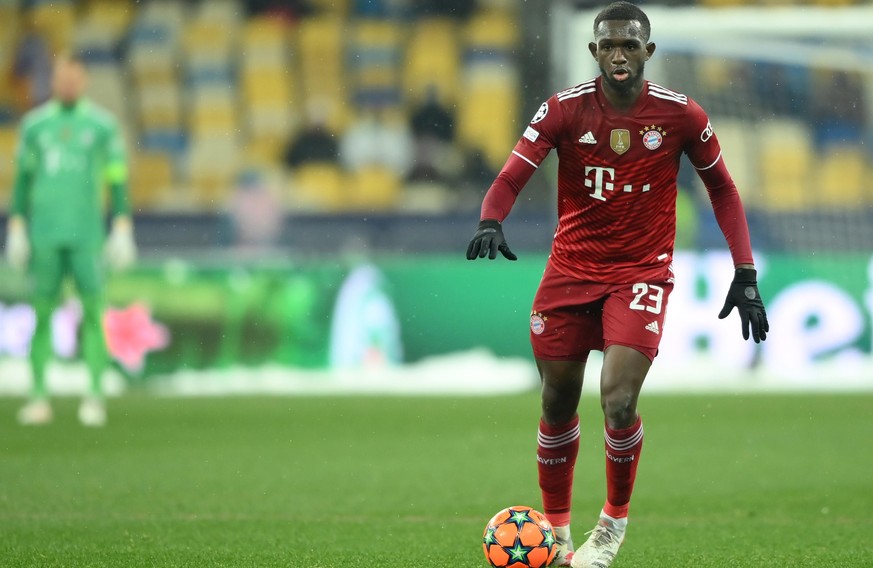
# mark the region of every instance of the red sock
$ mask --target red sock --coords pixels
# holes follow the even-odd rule
[[[627,518],[629,505],[643,443],[643,428],[641,418],[638,417],[636,423],[629,428],[614,430],[606,426],[605,434],[607,493],[607,500],[604,506],[604,513],[614,518]]]
[[[549,425],[541,420],[539,424],[537,457],[539,482],[541,489],[545,517],[555,526],[569,526],[572,491],[573,474],[579,447],[579,420],[578,415],[568,423],[555,426]]]

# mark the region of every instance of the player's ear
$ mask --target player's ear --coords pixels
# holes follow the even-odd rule
[[[652,56],[656,49],[656,44],[653,42],[651,42],[646,45],[646,54],[647,52],[646,60],[647,60]]]
[[[589,42],[588,46],[591,54],[596,60],[597,57],[597,45],[593,42]]]

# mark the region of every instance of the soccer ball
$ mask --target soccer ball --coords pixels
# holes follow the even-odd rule
[[[555,536],[552,526],[542,513],[525,506],[513,506],[500,511],[487,523],[483,537],[483,547],[485,556],[490,565],[499,568],[540,568],[550,565],[557,551]]]

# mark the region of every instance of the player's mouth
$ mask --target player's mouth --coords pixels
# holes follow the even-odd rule
[[[625,68],[619,68],[613,69],[612,74],[613,79],[620,82],[626,81],[630,76],[630,72]]]

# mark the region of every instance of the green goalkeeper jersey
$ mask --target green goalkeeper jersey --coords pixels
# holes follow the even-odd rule
[[[19,215],[28,221],[30,239],[35,246],[98,246],[104,236],[104,190],[110,188],[113,214],[129,214],[127,191],[127,168],[123,140],[115,119],[107,112],[86,99],[81,99],[68,107],[56,101],[50,101],[29,112],[22,121],[17,157],[17,171],[10,214]]]

